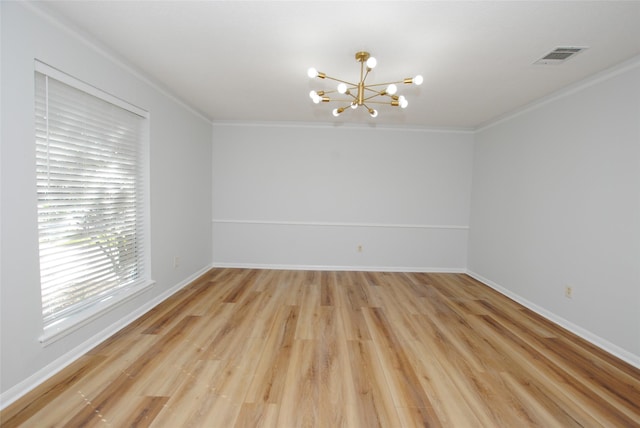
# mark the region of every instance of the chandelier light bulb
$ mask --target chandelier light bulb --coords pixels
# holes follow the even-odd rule
[[[347,89],[347,85],[344,83],[340,83],[337,88],[338,92],[341,94],[342,94],[346,93]]]
[[[339,110],[340,109],[336,108],[332,111],[332,113],[334,117],[338,117],[340,114]]]
[[[318,71],[314,68],[312,67],[308,69],[307,73],[309,78],[314,78],[318,76]]]
[[[404,109],[405,108],[408,106],[408,102],[404,96],[400,96],[398,102],[399,100],[399,106]]]
[[[374,109],[369,109],[369,113],[373,118],[377,117],[378,113],[378,111]]]
[[[423,76],[421,75],[416,75],[413,79],[413,83],[416,85],[421,85],[423,82]]]
[[[373,57],[369,57],[366,62],[367,67],[371,69],[375,68],[377,64],[377,60]]]
[[[320,95],[315,91],[311,91],[309,94],[310,97],[315,104],[316,104],[320,103],[321,99]]]
[[[387,86],[386,93],[390,95],[394,95],[397,91],[397,87],[395,84],[391,84]]]
[[[350,106],[352,109],[356,109],[358,106],[358,105],[355,101],[353,102],[352,102]]]

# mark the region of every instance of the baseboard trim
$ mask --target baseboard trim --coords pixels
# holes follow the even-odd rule
[[[238,263],[214,262],[212,267],[219,268],[261,269],[270,270],[299,270],[322,271],[360,271],[383,272],[414,272],[437,273],[467,273],[465,268],[421,267],[385,266],[354,266],[332,265],[308,265],[270,264]]]
[[[349,228],[380,228],[403,229],[432,229],[455,230],[469,230],[469,225],[429,224],[391,223],[355,223],[333,222],[303,221],[283,221],[261,220],[245,220],[223,219],[212,219],[212,223],[217,224],[237,224],[246,225],[279,226],[295,226],[318,227]]]
[[[635,367],[640,369],[640,357],[622,348],[563,318],[526,299],[502,286],[470,270],[465,270],[468,275],[520,304],[552,322],[586,340],[596,346],[624,361]]]
[[[0,394],[0,411],[4,409],[55,375],[84,355],[89,351],[167,299],[180,290],[193,282],[213,268],[213,266],[209,265],[185,279],[128,315],[111,325],[81,344],[61,356],[26,379],[5,391]]]

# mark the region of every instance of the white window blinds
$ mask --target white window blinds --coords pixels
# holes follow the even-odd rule
[[[45,329],[59,322],[144,284],[150,279],[147,264],[145,187],[147,115],[134,107],[124,108],[127,104],[37,62],[35,77],[35,106],[38,218],[42,311]]]

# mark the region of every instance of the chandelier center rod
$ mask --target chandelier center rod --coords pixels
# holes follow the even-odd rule
[[[364,98],[365,88],[364,81],[366,78],[364,71],[366,61],[370,58],[370,54],[365,51],[360,51],[355,54],[356,60],[360,62],[361,66],[360,67],[360,77],[359,82],[357,86],[357,94],[356,99],[357,105],[362,106],[364,102]]]

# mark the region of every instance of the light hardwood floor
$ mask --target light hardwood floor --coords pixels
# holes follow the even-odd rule
[[[640,371],[572,335],[467,276],[459,274],[323,272],[215,269],[133,323],[1,413],[2,427],[88,426],[135,427],[412,427],[435,426],[458,427],[627,427],[640,426]]]

